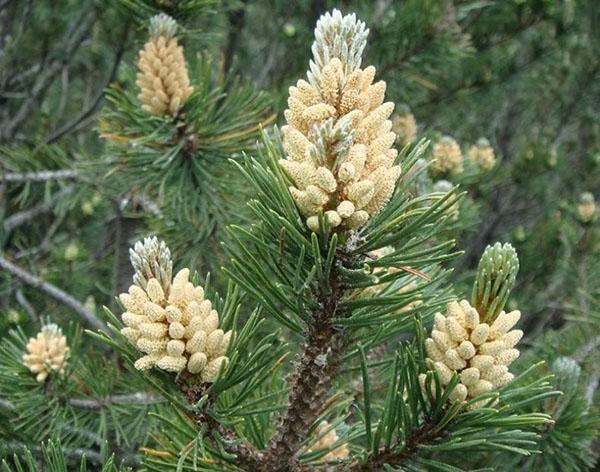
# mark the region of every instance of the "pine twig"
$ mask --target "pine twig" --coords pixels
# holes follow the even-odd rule
[[[7,400],[1,399],[0,400],[0,409],[11,410],[12,410],[15,408],[13,403]]]
[[[102,399],[72,399],[68,400],[68,404],[72,406],[89,409],[100,409],[112,405],[135,404],[145,404],[145,405],[158,403],[163,401],[160,397],[144,392],[134,392],[136,393],[119,395],[108,396]]]
[[[105,82],[100,88],[92,103],[76,117],[72,120],[53,132],[46,140],[46,144],[53,143],[75,129],[88,118],[92,117],[98,106],[102,101],[106,87],[115,79],[118,68],[126,48],[129,30],[128,26],[121,34],[120,47],[115,55],[111,69]]]
[[[6,234],[10,233],[13,230],[20,225],[25,224],[34,219],[38,216],[49,211],[53,208],[54,203],[62,197],[69,194],[74,190],[71,186],[65,188],[54,194],[46,201],[32,208],[18,212],[6,218],[3,223],[3,229]]]
[[[7,182],[15,183],[36,182],[45,182],[51,180],[83,180],[83,178],[75,169],[68,169],[64,170],[47,170],[22,173],[8,172],[0,175],[0,183]]]
[[[74,398],[67,400],[68,405],[80,408],[89,409],[101,409],[111,405],[138,404],[143,404],[145,405],[158,403],[164,400],[163,399],[146,392],[134,392],[136,393],[119,395],[108,396],[102,399],[78,398]],[[0,399],[0,408],[8,410],[12,410],[16,407],[10,400]]]
[[[12,119],[0,135],[0,141],[10,141],[30,115],[31,111],[35,108],[39,101],[47,91],[57,75],[63,67],[69,63],[76,52],[89,34],[97,18],[97,6],[92,5],[92,7],[84,11],[70,26],[64,36],[64,44],[62,45],[61,56],[50,63],[43,68],[43,72],[39,75],[28,96],[27,100],[24,101],[14,115]]]
[[[429,443],[438,437],[440,433],[431,423],[425,423],[417,429],[408,437],[404,446],[399,450],[395,448],[388,449],[382,448],[376,453],[369,457],[365,463],[356,462],[341,468],[341,472],[369,472],[381,470],[386,466],[392,466],[390,467],[400,466],[407,463],[415,454],[418,449],[419,445]]]
[[[19,304],[26,310],[32,320],[37,321],[39,317],[37,313],[31,304],[27,299],[23,293],[23,291],[19,289],[16,293],[16,299]]]
[[[0,268],[27,284],[40,290],[47,295],[70,308],[79,315],[83,322],[92,328],[103,331],[112,336],[106,325],[81,303],[72,296],[55,286],[42,280],[7,260],[0,254]]]

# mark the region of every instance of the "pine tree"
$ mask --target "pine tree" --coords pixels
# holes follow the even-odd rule
[[[598,221],[594,193],[598,180],[595,160],[570,168],[570,164],[597,150],[597,129],[578,116],[594,114],[588,99],[595,96],[594,16],[586,14],[592,2],[374,2],[347,2],[345,15],[335,9],[322,15],[326,2],[299,2],[291,17],[287,1],[252,2],[119,0],[109,5],[42,7],[17,42],[8,37],[0,86],[5,103],[1,173],[2,217],[0,353],[0,454],[3,470],[246,470],[250,471],[369,470],[590,470],[595,464],[594,444],[600,425],[595,399],[598,382]],[[40,31],[53,40],[48,71],[40,75],[18,61]],[[71,101],[63,99],[71,74],[83,83],[108,85],[96,133],[89,128],[102,96],[92,101],[78,83]],[[546,214],[526,223],[509,213],[532,191]],[[529,83],[550,71],[555,74],[547,93],[532,99]],[[547,197],[566,182],[569,201],[549,203]],[[527,121],[554,100],[559,114]],[[98,81],[99,68],[81,66],[101,57],[109,80]],[[39,103],[44,110],[63,110],[55,121],[31,112]],[[9,29],[29,12],[11,6]],[[501,107],[509,92],[525,111]],[[123,31],[118,51],[109,51],[118,30]],[[583,77],[589,87],[579,92],[574,76]],[[271,93],[257,92],[249,75]],[[62,64],[63,84],[55,81]],[[46,18],[61,19],[48,28]]]

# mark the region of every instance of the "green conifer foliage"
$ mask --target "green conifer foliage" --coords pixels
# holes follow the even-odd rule
[[[598,12],[592,0],[482,2],[477,0],[298,1],[150,0],[0,2],[0,468],[3,472],[132,471],[305,472],[531,470],[581,472],[597,468],[600,325],[600,236],[597,204],[600,175]]]

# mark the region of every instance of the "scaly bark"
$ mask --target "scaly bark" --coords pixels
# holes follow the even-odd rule
[[[307,465],[300,464],[296,456],[302,443],[306,439],[308,430],[317,419],[327,398],[327,394],[335,377],[339,371],[342,357],[345,349],[345,332],[334,325],[333,320],[338,314],[338,304],[344,292],[337,279],[334,263],[330,278],[330,291],[320,293],[318,300],[319,308],[314,314],[302,352],[293,373],[288,380],[290,387],[288,407],[280,419],[276,432],[268,445],[261,471],[297,471],[306,470]]]

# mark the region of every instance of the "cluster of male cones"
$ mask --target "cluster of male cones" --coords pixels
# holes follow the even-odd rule
[[[386,85],[383,81],[374,83],[375,67],[360,68],[368,31],[363,22],[357,21],[355,15],[342,16],[337,9],[331,14],[327,13],[320,18],[315,29],[315,40],[312,47],[313,57],[306,80],[299,80],[295,87],[291,87],[285,117],[288,124],[282,128],[286,158],[279,161],[293,182],[290,191],[309,228],[314,231],[319,231],[318,214],[323,213],[331,226],[340,230],[357,229],[365,225],[371,216],[380,211],[391,197],[401,170],[395,162],[398,153],[392,146],[396,139],[390,118],[394,108],[394,103],[384,101]]]
[[[143,242],[138,242],[131,251],[131,260],[135,270],[134,281],[127,293],[121,294],[119,298],[126,310],[121,316],[125,327],[120,331],[136,348],[145,354],[135,362],[135,367],[141,371],[155,367],[166,371],[179,373],[185,369],[192,374],[199,374],[204,382],[214,382],[221,369],[225,368],[229,362],[226,355],[232,335],[232,331],[225,332],[219,328],[219,316],[205,296],[203,288],[189,281],[190,270],[186,268],[179,271],[171,281],[172,264],[169,251],[164,242],[160,242],[155,238],[147,238]]]
[[[150,22],[150,37],[139,54],[138,71],[136,83],[140,90],[138,97],[144,110],[154,115],[176,115],[189,97],[193,90],[190,83],[182,47],[175,36],[177,25],[173,19],[163,13],[152,18]]]

